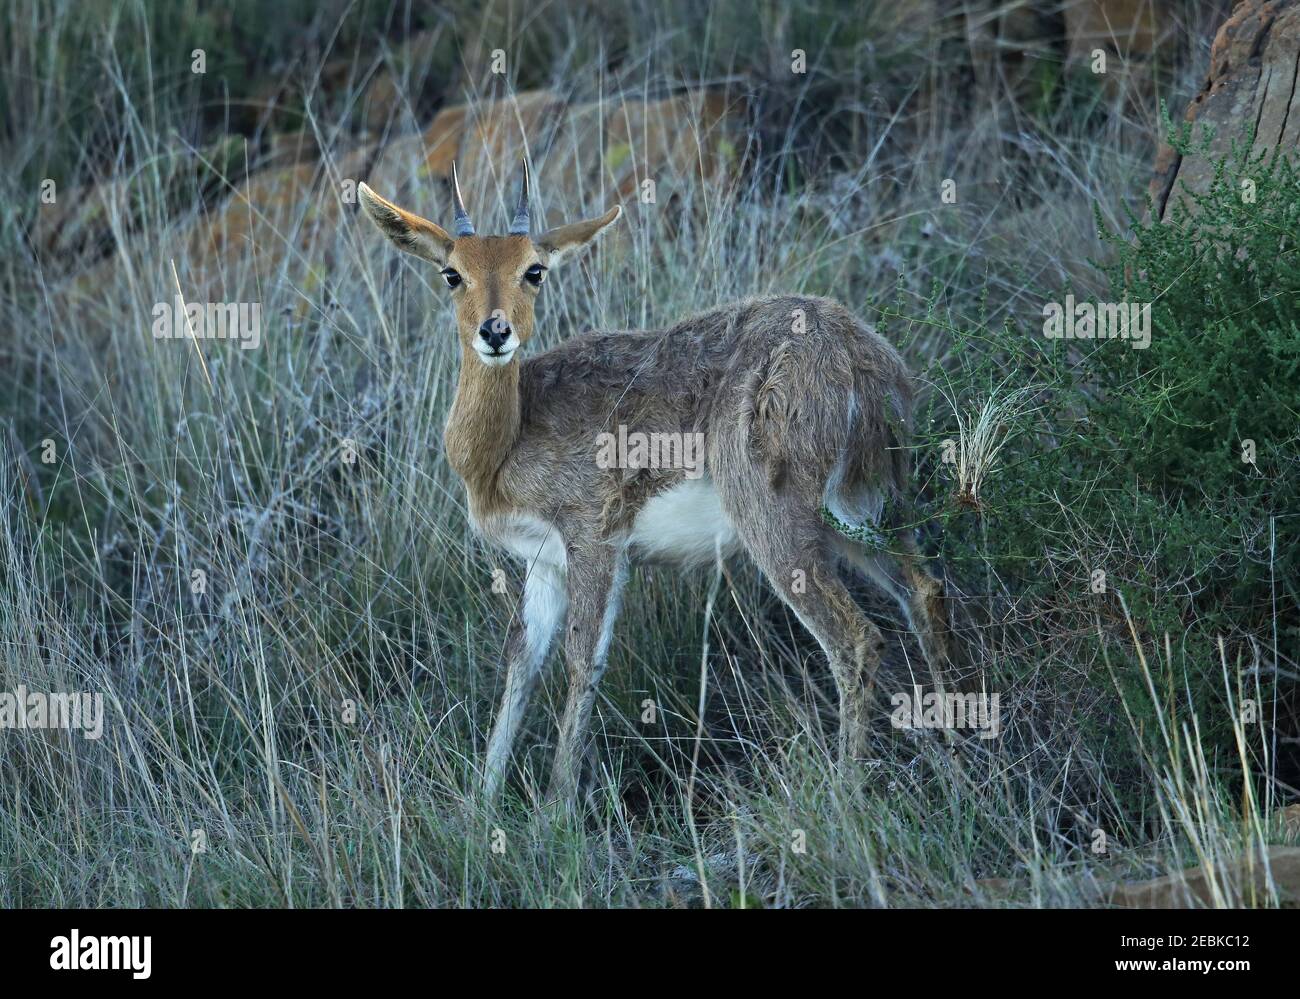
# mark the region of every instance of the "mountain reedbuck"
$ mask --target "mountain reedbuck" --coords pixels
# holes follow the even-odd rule
[[[713,308],[664,330],[588,332],[525,360],[519,356],[533,333],[535,301],[556,264],[588,245],[619,218],[622,208],[533,235],[530,227],[527,165],[516,213],[505,236],[478,236],[464,206],[453,166],[454,232],[390,203],[362,183],[359,198],[370,218],[399,248],[433,263],[452,292],[461,349],[459,381],[444,433],[447,458],[467,488],[469,516],[477,533],[527,564],[521,612],[510,625],[504,694],[489,737],[484,772],[485,792],[492,798],[501,785],[520,723],[562,618],[569,685],[552,771],[551,798],[569,802],[577,790],[589,721],[631,560],[700,566],[745,550],[823,649],[839,688],[841,762],[865,755],[873,680],[884,642],[880,631],[857,606],[836,570],[842,561],[866,574],[899,602],[936,676],[947,654],[948,634],[943,586],[923,568],[909,528],[893,532],[892,553],[851,539],[824,514],[853,527],[899,526],[891,512],[907,508],[912,387],[905,364],[892,346],[834,301],[797,295],[753,299]],[[601,460],[601,449],[635,434],[654,440],[703,441],[698,467],[663,467],[668,463]]]

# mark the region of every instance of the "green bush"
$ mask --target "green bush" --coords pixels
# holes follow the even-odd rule
[[[1151,303],[1149,348],[1136,350],[1132,339],[1048,339],[1041,316],[991,329],[984,323],[943,322],[957,341],[945,368],[930,373],[941,389],[931,401],[929,440],[922,445],[922,478],[942,486],[930,496],[931,511],[944,525],[943,556],[966,593],[1036,597],[1035,612],[1053,621],[1052,640],[1071,634],[1084,646],[1075,662],[1133,661],[1128,615],[1148,649],[1169,637],[1174,675],[1167,679],[1178,706],[1193,707],[1225,750],[1232,735],[1218,638],[1223,635],[1230,667],[1255,697],[1251,664],[1262,659],[1265,703],[1271,703],[1272,647],[1295,648],[1300,596],[1300,372],[1300,171],[1283,156],[1260,157],[1239,151],[1219,164],[1211,188],[1175,208],[1165,223],[1131,213],[1129,233],[1100,232],[1111,253],[1096,268],[1096,287],[1073,292],[1078,300]],[[1004,400],[994,422],[1003,447],[974,504],[943,460],[944,442],[960,437],[953,412],[973,414],[991,397]],[[1119,669],[1122,692],[1147,697],[1133,672]],[[1097,588],[1096,571],[1105,572],[1105,589]],[[1066,302],[1064,290],[1043,296]],[[1253,463],[1242,458],[1253,441]]]
[[[1149,500],[1146,511],[1165,525],[1160,559],[1176,576],[1194,575],[1202,586],[1191,602],[1199,615],[1212,617],[1220,628],[1266,629],[1280,596],[1294,610],[1300,549],[1300,345],[1300,266],[1295,243],[1300,230],[1300,175],[1284,156],[1248,158],[1244,153],[1220,165],[1209,193],[1176,204],[1169,223],[1135,224],[1132,241],[1106,232],[1116,256],[1105,269],[1113,295],[1152,303],[1152,343],[1147,351],[1097,349],[1088,366],[1098,399],[1089,412],[1093,430],[1084,439],[1088,454],[1108,458],[1113,482],[1139,480]]]

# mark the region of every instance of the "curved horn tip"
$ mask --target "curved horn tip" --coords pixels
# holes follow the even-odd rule
[[[519,197],[514,216],[508,232],[513,235],[531,235],[531,228],[529,212],[530,174],[526,157],[522,159],[523,174]]]
[[[471,235],[475,235],[473,224],[464,206],[463,199],[459,185],[457,168],[454,159],[452,165],[453,197],[454,221],[454,234],[457,238]]]

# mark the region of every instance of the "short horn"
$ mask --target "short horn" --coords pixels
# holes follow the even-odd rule
[[[530,235],[529,199],[530,189],[530,176],[527,162],[525,158],[522,163],[523,167],[523,179],[515,214],[508,231],[513,235]]]
[[[452,167],[454,222],[454,235],[458,238],[475,234],[473,223],[465,209],[459,183],[455,164],[453,160]]]

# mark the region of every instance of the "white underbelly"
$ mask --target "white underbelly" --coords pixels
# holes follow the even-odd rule
[[[723,511],[711,479],[706,476],[699,479],[684,479],[677,485],[654,496],[639,511],[625,540],[634,561],[673,563],[684,565],[711,565],[719,555],[726,558],[738,552],[741,546],[734,528]],[[540,517],[524,514],[517,514],[486,524],[473,523],[474,528],[491,541],[528,564],[547,566],[563,575],[567,567],[565,546],[557,528]]]
[[[568,562],[564,544],[558,529],[540,518],[527,515],[515,515],[505,520],[495,522],[485,529],[476,523],[475,528],[492,541],[529,565],[542,564],[563,572]]]
[[[677,485],[649,499],[638,513],[628,538],[634,558],[651,561],[666,561],[689,565],[710,564],[721,554],[724,558],[739,550],[739,542],[734,528],[724,513],[712,481],[707,476],[699,479],[684,479]]]

